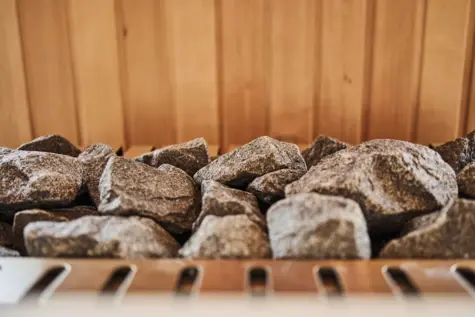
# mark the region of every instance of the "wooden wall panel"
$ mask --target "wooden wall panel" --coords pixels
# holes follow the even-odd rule
[[[372,61],[372,66],[369,109],[367,127],[367,135],[368,139],[381,138],[390,138],[410,140],[413,133],[418,96],[420,69],[420,62],[425,4],[424,0],[380,0],[376,1]]]
[[[21,43],[16,5],[14,0],[1,0],[0,3],[0,126],[1,130],[0,137],[0,146],[6,146],[15,147],[28,140],[32,137],[32,133],[29,119],[28,100],[25,85],[24,70],[22,58],[22,52]]]
[[[96,142],[103,142],[116,146],[124,142],[124,129],[119,61],[116,21],[116,9],[114,0],[103,0],[99,1],[91,0],[68,0],[69,10],[70,33],[76,89],[76,95],[80,116],[80,125],[83,144],[88,144]]]
[[[18,3],[21,29],[24,51],[24,60],[32,121],[35,137],[54,133],[63,135],[76,145],[80,144],[77,122],[72,71],[72,66],[68,34],[67,11],[67,2],[60,0],[20,0]]]

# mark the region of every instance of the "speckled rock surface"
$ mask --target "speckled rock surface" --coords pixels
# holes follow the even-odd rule
[[[475,163],[471,163],[462,169],[457,175],[457,182],[460,195],[471,198],[475,198]]]
[[[77,159],[68,156],[44,152],[15,151],[4,155],[0,155],[0,210],[20,210],[35,207],[60,207],[71,203],[80,192],[82,185],[82,165]]]
[[[214,180],[231,187],[244,188],[251,182],[258,177],[277,170],[288,168],[302,171],[306,171],[306,165],[297,145],[279,141],[266,136],[260,137],[241,147],[231,152],[220,156],[209,164],[201,169],[194,175],[195,181],[199,184],[205,180]]]
[[[100,257],[123,258],[141,258],[172,257],[176,255],[179,245],[163,228],[151,219],[136,217],[128,217],[128,218],[109,216],[100,217],[96,216],[87,216],[68,222],[59,222],[43,221],[31,223],[24,230],[25,243],[29,255],[40,257]]]
[[[179,168],[166,164],[156,168],[129,159],[118,157],[110,157],[100,181],[100,192],[101,202],[98,208],[99,212],[112,215],[137,215],[152,218],[164,226],[167,230],[178,233],[190,230],[197,217],[199,201],[199,195],[192,178]]]
[[[248,258],[266,258],[270,257],[270,251],[268,237],[261,228],[244,215],[217,217],[210,215],[205,218],[198,229],[179,251],[179,255],[186,258],[235,258],[239,259]]]
[[[440,155],[454,170],[457,173],[470,163],[475,162],[475,130],[470,133],[462,138],[458,138],[452,141],[447,142],[441,145],[434,148]]]
[[[15,151],[15,150],[5,147],[0,147],[0,155],[4,155]]]
[[[432,224],[437,220],[440,215],[440,211],[436,211],[428,214],[416,217],[408,221],[404,226],[402,231],[399,235],[403,236],[411,232],[422,229]]]
[[[249,184],[246,190],[247,191],[253,194],[262,202],[270,205],[281,199],[285,198],[285,187],[289,184],[297,180],[306,173],[298,170],[285,169],[284,169],[266,174],[255,179]]]
[[[348,148],[348,144],[342,142],[338,140],[322,135],[317,137],[309,148],[302,151],[302,155],[306,162],[308,170],[313,166],[317,165],[323,158],[334,153],[344,149]]]
[[[84,216],[97,215],[98,213],[95,209],[85,206],[79,206],[77,207],[60,209],[48,211],[39,209],[24,210],[16,213],[14,218],[13,227],[13,238],[16,249],[26,253],[23,233],[24,229],[29,223],[41,221],[51,221],[60,222],[73,220]]]
[[[413,231],[399,239],[392,240],[380,253],[380,257],[387,258],[475,258],[475,201],[462,199],[458,199],[451,206],[450,204],[440,212],[440,216],[431,224],[419,230]]]
[[[328,196],[312,193],[295,195],[282,200],[271,206],[267,213],[267,219],[271,246],[274,258],[280,259],[289,258],[320,259],[355,259],[359,258],[368,259],[371,255],[370,241],[365,220],[362,211],[356,202],[342,197]]]
[[[215,181],[204,181],[201,186],[202,200],[202,207],[201,212],[193,226],[193,230],[196,230],[207,216],[212,215],[220,217],[243,214],[258,225],[264,230],[266,229],[265,219],[260,211],[256,197],[252,194],[244,191],[230,188]]]
[[[65,155],[75,157],[79,155],[81,151],[69,141],[65,138],[61,136],[57,135],[49,135],[45,136],[42,136],[20,146],[17,150],[32,151],[47,152]]]
[[[457,196],[458,192],[454,171],[437,153],[425,146],[417,145],[408,142],[392,140],[372,140],[338,152],[324,159],[317,165],[311,168],[302,178],[286,187],[286,195],[313,192],[350,198],[359,203],[365,215],[371,233],[397,231],[401,230],[405,222],[417,216],[440,209]]]
[[[108,160],[111,156],[115,155],[113,150],[110,146],[103,144],[96,144],[90,146],[83,152],[77,157],[82,162],[84,166],[83,171],[83,179],[90,196],[96,206],[100,204],[99,182],[103,172]]]
[[[0,222],[0,246],[9,247],[13,245],[13,235],[12,226],[9,224],[2,222]]]
[[[197,171],[205,166],[209,163],[208,146],[204,138],[198,138],[182,144],[171,145],[163,148],[157,149],[149,153],[146,153],[134,159],[136,160],[154,167],[158,167],[164,164],[170,164],[183,170],[192,177]]]
[[[19,257],[20,255],[20,253],[18,251],[4,247],[0,246],[0,258],[3,257]]]

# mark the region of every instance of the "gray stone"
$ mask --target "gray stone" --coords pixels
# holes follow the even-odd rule
[[[440,215],[440,211],[436,211],[431,213],[416,217],[410,220],[405,224],[401,233],[400,232],[400,236],[403,236],[409,233],[417,230],[422,229],[432,224],[437,220]]]
[[[93,208],[85,206],[76,206],[78,207],[60,209],[48,211],[39,209],[33,209],[20,211],[15,214],[13,225],[13,238],[16,249],[26,253],[23,233],[24,229],[29,223],[41,221],[65,222],[82,217],[92,215],[98,215],[97,211]]]
[[[12,226],[9,224],[2,222],[0,222],[0,246],[9,247],[13,245],[13,235]]]
[[[194,175],[195,181],[199,184],[205,180],[214,180],[231,187],[244,188],[251,182],[258,177],[277,170],[288,168],[306,172],[306,165],[297,145],[279,141],[266,136],[260,137],[241,147],[229,153],[220,156],[209,164],[201,169]]]
[[[265,219],[260,211],[256,197],[252,194],[244,191],[230,188],[215,181],[203,181],[201,186],[202,198],[202,207],[201,212],[193,226],[193,230],[196,230],[207,216],[212,215],[220,217],[243,214],[258,225],[264,230],[266,229]]]
[[[462,138],[458,138],[452,141],[447,142],[439,146],[435,147],[434,150],[438,152],[444,161],[448,163],[454,170],[457,173],[470,163],[475,162],[475,130],[470,133]]]
[[[99,182],[105,167],[109,158],[115,155],[113,150],[110,146],[103,144],[97,144],[90,146],[77,157],[82,162],[84,166],[83,171],[83,179],[90,196],[97,207],[100,203]]]
[[[461,199],[457,199],[453,204],[449,204],[440,212],[440,216],[430,224],[418,230],[409,233],[401,238],[393,240],[387,244],[380,254],[380,257],[389,258],[475,258],[475,201]]]
[[[456,196],[458,191],[454,171],[437,153],[427,147],[402,141],[390,140],[372,140],[336,153],[324,159],[317,165],[311,168],[302,178],[286,187],[286,195],[313,192],[350,198],[359,203],[367,220],[370,232],[376,234],[383,232],[387,233],[400,231],[406,221],[417,216],[440,209]]]
[[[20,255],[20,253],[18,251],[7,248],[0,246],[0,258],[3,257],[19,257]]]
[[[257,225],[244,215],[240,215],[220,217],[210,215],[205,218],[198,229],[179,251],[179,255],[186,258],[235,258],[239,259],[250,258],[266,258],[270,257],[270,251],[268,238],[264,231]]]
[[[254,179],[248,186],[246,190],[251,193],[255,195],[260,201],[266,204],[270,205],[281,199],[285,198],[285,187],[289,184],[297,180],[306,173],[300,170],[282,169],[274,172],[269,173]]]
[[[177,233],[191,230],[193,222],[196,220],[199,206],[199,195],[192,178],[179,168],[166,164],[156,168],[129,159],[118,157],[111,157],[108,162],[101,178],[99,187],[100,191],[101,202],[98,208],[99,212],[111,215],[136,215],[153,218],[168,230]]]
[[[352,200],[341,197],[328,196],[312,193],[291,196],[274,204],[267,212],[267,218],[270,242],[274,258],[281,259],[289,258],[308,259],[366,259],[371,257],[370,241],[364,216],[358,204]]]
[[[100,257],[123,258],[136,258],[175,257],[180,245],[159,225],[151,219],[136,217],[128,217],[128,218],[109,216],[100,217],[96,216],[86,216],[69,222],[61,222],[41,221],[28,224],[24,231],[25,244],[29,255],[39,257]]]
[[[309,148],[302,151],[302,155],[306,162],[308,170],[313,166],[317,165],[322,159],[332,154],[344,149],[348,148],[348,144],[342,142],[338,140],[322,135],[317,137]]]
[[[204,138],[199,138],[192,140],[185,143],[167,146],[142,155],[134,159],[138,161],[154,167],[158,167],[164,164],[170,164],[183,170],[192,177],[197,171],[205,166],[209,163],[208,146]]]
[[[17,150],[32,151],[47,152],[65,155],[75,157],[79,155],[81,151],[69,141],[65,138],[61,136],[57,135],[49,135],[45,136],[42,136],[20,146]]]
[[[4,155],[0,155],[0,210],[9,210],[11,211],[32,208],[49,208],[60,207],[72,203],[81,190],[82,184],[82,164],[75,158],[58,154],[43,152],[15,151]]]
[[[5,147],[0,147],[0,155],[3,155],[8,154],[15,151],[15,150]]]
[[[457,175],[457,181],[459,192],[462,196],[473,198],[475,198],[475,163],[470,163],[470,164],[464,167]]]

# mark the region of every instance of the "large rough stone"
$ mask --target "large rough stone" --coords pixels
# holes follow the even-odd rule
[[[8,248],[0,246],[0,258],[3,257],[19,257],[20,255],[20,253],[18,251]]]
[[[69,141],[65,138],[61,136],[57,135],[49,135],[45,136],[42,136],[20,146],[17,150],[32,151],[47,152],[65,155],[75,157],[79,155],[81,151]]]
[[[342,142],[332,138],[323,135],[317,137],[309,148],[302,151],[302,155],[304,158],[308,169],[318,164],[323,158],[341,150],[348,148],[348,144]]]
[[[274,204],[267,212],[267,219],[271,246],[274,258],[281,259],[285,258],[324,259],[340,258],[344,259],[369,258],[371,254],[370,241],[364,216],[358,204],[352,200],[341,197],[329,196],[309,193],[291,196]]]
[[[115,155],[113,150],[110,146],[103,144],[97,144],[90,146],[83,152],[77,158],[84,164],[83,172],[83,176],[84,182],[91,198],[97,207],[100,203],[99,182],[105,167],[109,158]]]
[[[405,222],[412,218],[441,208],[457,195],[457,186],[454,171],[441,158],[437,153],[427,147],[402,141],[390,140],[372,140],[336,153],[324,159],[317,165],[311,168],[302,178],[286,187],[286,195],[313,192],[350,198],[359,203],[366,217],[371,234],[381,232],[389,233],[400,231]]]
[[[436,211],[431,213],[416,217],[410,220],[404,225],[403,229],[400,234],[400,236],[403,236],[411,232],[425,228],[432,224],[437,220],[440,215],[440,211]]]
[[[152,218],[161,224],[171,232],[179,233],[190,230],[197,217],[199,201],[199,194],[195,186],[193,179],[180,169],[167,164],[162,165],[158,168],[154,168],[145,164],[140,163],[133,160],[119,157],[110,157],[100,181],[100,192],[101,202],[98,208],[99,212],[112,215],[138,215]]]
[[[277,170],[288,168],[306,172],[306,164],[298,149],[297,145],[278,141],[269,137],[260,137],[241,147],[229,153],[220,156],[209,164],[201,169],[194,175],[195,181],[199,184],[205,180],[214,180],[231,187],[244,188],[251,182],[258,177]]]
[[[439,146],[435,147],[434,150],[438,152],[444,161],[448,163],[454,170],[457,173],[470,163],[475,162],[475,130],[470,133],[462,138],[458,138],[452,141],[447,142]]]
[[[15,248],[23,252],[26,252],[23,233],[25,228],[29,223],[41,221],[67,222],[81,217],[93,215],[98,215],[97,211],[93,208],[85,206],[76,206],[78,207],[60,209],[48,211],[39,209],[24,210],[16,213],[14,218],[13,227],[13,237]]]
[[[475,202],[463,199],[458,199],[452,204],[447,205],[440,213],[440,216],[435,219],[432,223],[418,230],[412,232],[399,239],[392,240],[380,253],[380,257],[387,258],[475,258]]]
[[[260,211],[256,197],[252,194],[244,191],[230,188],[215,181],[203,181],[201,186],[202,198],[202,207],[201,212],[193,226],[193,230],[196,230],[207,216],[212,215],[220,217],[243,214],[258,225],[264,230],[266,229],[265,219]]]
[[[475,198],[475,163],[471,163],[462,169],[457,175],[457,182],[460,195],[471,198]]]
[[[15,151],[15,150],[5,147],[0,147],[0,155],[3,155],[8,154]]]
[[[127,218],[110,216],[99,217],[95,216],[87,216],[68,222],[61,222],[41,221],[28,224],[24,231],[26,247],[29,255],[40,257],[97,257],[130,258],[174,257],[179,249],[179,244],[159,225],[151,219],[136,217]]]
[[[0,155],[0,210],[19,210],[38,207],[38,208],[59,207],[70,204],[80,192],[82,184],[82,165],[77,159],[68,156],[44,152],[15,151],[4,155]]]
[[[270,251],[268,238],[264,231],[255,223],[250,220],[247,216],[241,215],[218,217],[211,215],[205,218],[198,229],[179,251],[179,255],[188,258],[266,258],[270,257]]]
[[[0,222],[0,246],[8,247],[13,245],[13,235],[12,226],[6,223],[2,222]]]
[[[208,146],[204,138],[198,138],[182,144],[171,145],[163,148],[157,149],[149,153],[138,156],[135,160],[149,165],[154,167],[158,167],[164,164],[170,164],[183,170],[192,177],[197,171],[205,166],[209,163]]]
[[[281,199],[285,198],[285,187],[289,184],[299,179],[305,172],[298,170],[287,169],[284,169],[269,173],[254,179],[248,186],[246,190],[251,193],[255,195],[260,201],[266,204],[270,205]]]

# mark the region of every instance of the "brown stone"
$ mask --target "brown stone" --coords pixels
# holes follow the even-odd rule
[[[440,215],[440,211],[436,211],[431,213],[416,217],[410,220],[405,224],[403,229],[400,235],[403,236],[409,233],[417,230],[422,229],[434,223]]]
[[[464,167],[457,175],[457,182],[460,195],[467,197],[474,198],[475,198],[475,163],[470,163],[470,164]]]
[[[302,152],[302,156],[304,157],[308,169],[316,165],[324,158],[332,154],[344,149],[348,148],[348,144],[342,142],[338,140],[325,136],[321,135],[316,138],[310,147]]]
[[[75,157],[79,155],[81,151],[69,141],[65,138],[61,136],[57,135],[49,135],[45,136],[42,136],[20,146],[17,150],[32,151],[47,152],[65,155]]]
[[[9,247],[13,245],[13,235],[12,226],[6,223],[2,222],[0,222],[0,246]]]
[[[475,162],[475,130],[470,133],[462,138],[458,138],[452,141],[447,142],[439,146],[435,147],[434,150],[438,152],[444,161],[448,163],[454,170],[457,173],[470,163]]]

